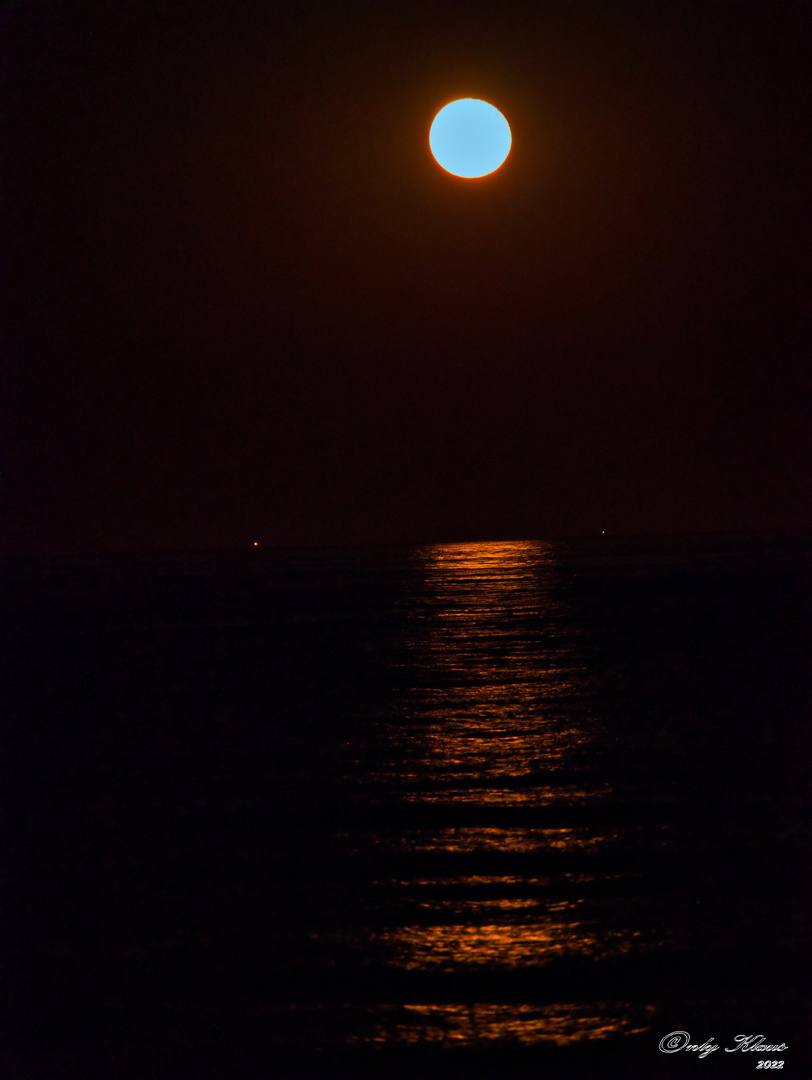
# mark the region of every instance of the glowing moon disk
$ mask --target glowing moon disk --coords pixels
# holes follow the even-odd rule
[[[493,106],[482,100],[466,98],[452,102],[441,109],[435,117],[429,133],[429,143],[433,155],[442,168],[455,175],[467,178],[481,177],[494,171],[505,161],[511,146],[511,132],[505,117]]]

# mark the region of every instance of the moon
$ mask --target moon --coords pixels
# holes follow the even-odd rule
[[[506,119],[498,109],[483,100],[464,98],[452,102],[443,107],[434,118],[429,135],[429,142],[432,154],[440,166],[451,174],[466,178],[476,178],[490,174],[503,164],[511,148],[511,131]]]

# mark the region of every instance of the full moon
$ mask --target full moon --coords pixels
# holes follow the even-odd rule
[[[493,106],[482,100],[466,98],[457,100],[443,107],[436,115],[430,129],[429,142],[432,154],[443,169],[457,176],[471,178],[484,176],[496,170],[505,160],[511,147],[511,132],[505,117]]]

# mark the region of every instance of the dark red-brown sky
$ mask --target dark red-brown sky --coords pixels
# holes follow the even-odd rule
[[[462,3],[263,3],[244,0],[19,0],[4,11],[7,334],[0,485],[6,552],[35,553],[313,543],[551,537],[568,534],[810,527],[810,118],[812,114],[812,17],[805,3],[648,0]],[[486,98],[507,116],[515,139],[506,165],[484,181],[462,181],[445,174],[428,154],[427,132],[437,108],[464,95]]]

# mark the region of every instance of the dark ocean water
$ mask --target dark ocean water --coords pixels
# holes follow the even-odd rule
[[[809,538],[785,535],[466,544],[9,562],[4,569],[6,703],[2,741],[3,1076],[13,1080],[301,1076],[660,1077],[750,1075],[763,1058],[784,1060],[783,1075],[809,1076],[809,822],[812,548]],[[705,1061],[690,1051],[663,1054],[659,1040],[678,1028],[722,1046]],[[762,1035],[785,1053],[725,1053],[737,1034]]]

